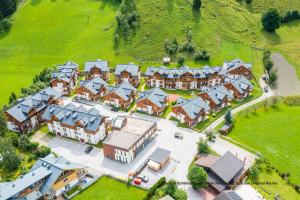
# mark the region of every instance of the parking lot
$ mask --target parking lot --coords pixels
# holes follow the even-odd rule
[[[159,147],[171,151],[171,160],[163,169],[158,172],[156,172],[146,167],[141,173],[141,175],[145,175],[150,178],[148,183],[142,183],[142,186],[147,188],[153,185],[160,177],[164,176],[169,179],[173,178],[179,181],[187,181],[186,175],[188,167],[197,151],[196,143],[201,135],[189,129],[178,128],[173,121],[163,119],[154,117],[150,117],[150,119],[158,123],[158,128],[157,135],[153,141],[149,144],[140,152],[135,160],[129,164],[125,164],[120,162],[104,158],[102,149],[98,148],[94,148],[89,154],[84,153],[88,145],[64,138],[60,137],[55,137],[50,140],[44,138],[44,144],[47,144],[54,152],[67,158],[71,161],[86,165],[88,167],[103,173],[123,178],[127,178],[129,173],[134,171]],[[173,136],[176,131],[180,132],[184,135],[183,139],[178,139]],[[149,116],[138,114],[133,114],[134,117],[146,118],[149,120]]]
[[[105,158],[101,149],[96,147],[88,154],[85,153],[85,149],[89,146],[86,144],[80,143],[76,141],[56,136],[52,138],[46,137],[41,137],[37,134],[33,136],[34,140],[50,147],[57,154],[65,157],[69,160],[75,162],[85,165],[100,174],[110,174],[116,177],[127,179],[128,175],[138,169],[158,147],[171,151],[171,160],[164,168],[157,172],[147,167],[144,168],[140,174],[148,177],[149,181],[146,183],[142,183],[141,186],[147,188],[151,187],[162,175],[168,179],[174,179],[180,182],[187,182],[187,177],[188,168],[197,152],[197,143],[204,135],[190,129],[177,127],[176,122],[171,120],[164,119],[134,112],[133,117],[142,118],[157,122],[158,130],[157,129],[155,139],[146,146],[130,164],[127,164]],[[210,145],[214,151],[221,155],[229,151],[238,156],[241,160],[247,157],[246,162],[246,167],[249,167],[255,157],[252,154],[222,139],[218,138],[215,143],[211,144]],[[101,113],[111,118],[121,115],[128,115],[128,113],[122,112],[112,112],[109,105],[96,104],[92,106],[100,110]],[[200,194],[192,189],[190,185],[180,185],[187,190],[189,197],[201,199]],[[183,139],[179,139],[174,137],[175,132],[179,132],[183,134]],[[80,104],[86,107],[91,107],[91,105]],[[65,103],[70,103],[70,100],[65,100]],[[79,105],[79,103],[73,103]]]

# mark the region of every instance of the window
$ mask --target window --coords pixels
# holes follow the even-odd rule
[[[88,143],[91,143],[91,139],[88,139]]]
[[[86,135],[88,136],[86,137],[91,138],[91,135],[89,134]]]

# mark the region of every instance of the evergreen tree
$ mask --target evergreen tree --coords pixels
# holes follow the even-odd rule
[[[201,7],[201,3],[202,5],[201,0],[193,0],[193,9],[199,11]]]
[[[267,30],[269,32],[273,32],[280,27],[281,18],[278,11],[275,9],[270,9],[264,13],[262,17],[261,22],[265,30]]]
[[[229,124],[233,123],[233,121],[232,114],[230,109],[228,109],[225,115],[225,122]]]

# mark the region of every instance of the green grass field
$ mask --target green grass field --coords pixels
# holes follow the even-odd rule
[[[300,121],[300,107],[292,107],[280,102],[277,106],[269,108],[266,112],[263,108],[257,110],[256,114],[252,113],[245,115],[246,113],[235,116],[235,128],[228,136],[243,144],[261,152],[272,164],[282,172],[289,172],[291,175],[291,181],[300,184],[300,161],[299,152],[300,148],[299,144],[300,138],[299,132],[300,126],[299,119]]]
[[[138,188],[133,186],[128,186],[125,184],[104,176],[105,177],[102,177],[95,183],[91,186],[86,189],[82,192],[77,195],[72,199],[77,200],[98,199],[105,200],[129,200],[127,199],[134,200],[141,200],[146,196],[147,192],[147,191]]]
[[[137,8],[142,19],[136,33],[130,41],[121,43],[118,49],[115,49],[113,40],[115,27],[115,16],[119,5],[117,0],[78,0],[66,1],[60,0],[54,1],[26,0],[12,18],[14,23],[10,32],[0,36],[0,78],[4,84],[0,84],[0,105],[6,103],[11,92],[19,92],[20,88],[28,86],[31,82],[33,76],[39,72],[42,68],[70,60],[74,60],[82,66],[85,61],[100,58],[109,60],[112,67],[119,63],[134,62],[142,65],[144,71],[148,65],[160,65],[162,57],[166,55],[164,48],[164,40],[176,38],[181,44],[184,40],[186,27],[190,27],[193,32],[193,40],[200,50],[205,48],[211,55],[210,62],[195,63],[192,58],[186,55],[186,63],[192,67],[207,65],[221,65],[224,60],[229,60],[237,57],[254,64],[254,74],[258,76],[262,74],[261,55],[261,49],[267,48],[282,52],[291,63],[295,65],[300,75],[300,60],[299,56],[300,34],[300,27],[299,22],[293,22],[285,25],[274,34],[268,34],[261,30],[260,19],[261,13],[271,5],[277,7],[282,13],[291,9],[300,8],[300,1],[288,0],[279,1],[275,0],[254,0],[250,6],[239,3],[235,0],[204,0],[201,13],[192,12],[190,0],[151,0],[136,0]]]

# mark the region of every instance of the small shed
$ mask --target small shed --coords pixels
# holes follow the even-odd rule
[[[158,171],[164,167],[165,166],[166,166],[170,159],[170,156],[171,152],[167,150],[161,148],[157,148],[150,156],[149,158],[148,167],[156,171]]]
[[[164,57],[163,60],[163,64],[170,64],[171,59],[169,58],[171,57]]]
[[[224,124],[219,130],[220,133],[224,135],[228,135],[231,130],[232,130],[233,124]]]

